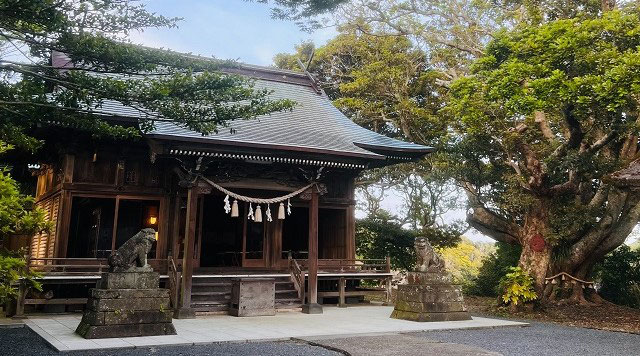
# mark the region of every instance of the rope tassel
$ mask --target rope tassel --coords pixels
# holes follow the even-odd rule
[[[237,200],[234,200],[231,209],[231,217],[238,217],[239,215],[238,204]]]
[[[262,221],[262,215],[261,206],[259,205],[257,205],[255,212],[255,217],[254,221],[257,223],[263,222]]]
[[[285,218],[285,210],[284,203],[281,202],[279,205],[278,214],[278,219],[280,220],[284,220]]]

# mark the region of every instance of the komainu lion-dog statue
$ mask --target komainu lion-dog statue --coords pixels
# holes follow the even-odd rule
[[[108,261],[111,272],[147,271],[152,271],[151,267],[147,262],[147,255],[151,249],[153,244],[156,240],[155,236],[156,234],[155,230],[151,228],[146,228],[141,230],[135,235],[124,243],[124,244],[108,257]]]
[[[416,269],[415,270],[419,272],[445,272],[445,264],[443,259],[436,253],[431,245],[427,239],[423,237],[417,237],[414,242],[414,245],[417,257]]]

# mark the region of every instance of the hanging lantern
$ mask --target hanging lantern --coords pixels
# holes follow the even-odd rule
[[[284,203],[281,202],[279,205],[278,214],[278,219],[280,220],[284,220],[285,218],[285,210]]]
[[[231,211],[232,210],[231,207],[229,200],[229,195],[226,195],[224,199],[224,209],[226,214],[229,214]]]
[[[239,215],[238,207],[238,203],[237,200],[234,200],[231,209],[231,217],[238,217]]]
[[[273,221],[270,208],[270,204],[267,204],[267,208],[265,213],[266,215],[266,219],[268,222],[272,222]]]
[[[257,205],[255,212],[255,217],[254,221],[258,223],[262,222],[262,215],[261,206],[259,205]]]
[[[255,217],[253,208],[251,203],[250,202],[249,210],[247,218],[250,220],[255,220]]]

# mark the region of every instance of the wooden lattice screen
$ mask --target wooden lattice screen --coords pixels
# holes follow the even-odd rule
[[[61,196],[58,194],[42,200],[35,204],[36,206],[44,210],[46,218],[53,223],[50,231],[45,231],[34,235],[31,244],[31,256],[34,258],[42,258],[55,257],[55,246],[57,227],[57,221],[59,213]],[[42,263],[42,260],[37,262]]]

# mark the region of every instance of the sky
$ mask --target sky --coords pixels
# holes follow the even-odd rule
[[[143,32],[131,32],[130,39],[135,43],[158,48],[165,48],[177,51],[215,57],[221,59],[233,59],[244,63],[268,66],[272,64],[272,59],[277,53],[293,51],[295,45],[311,39],[317,46],[323,45],[337,34],[335,28],[331,27],[309,33],[302,31],[293,22],[271,19],[268,5],[239,0],[145,0],[148,10],[169,17],[180,17],[184,19],[178,23],[178,28],[149,29]],[[390,211],[395,211],[401,203],[400,198],[392,192],[388,198],[383,202],[382,207]],[[494,241],[471,229],[464,235],[475,241],[489,242]],[[449,214],[448,219],[464,219],[465,211],[461,209]],[[636,228],[628,240],[629,243],[640,238],[640,229]]]
[[[324,29],[310,33],[303,32],[293,22],[271,19],[269,6],[263,4],[238,0],[147,0],[147,10],[169,17],[180,17],[184,19],[178,24],[179,28],[150,29],[140,33],[131,33],[131,40],[136,43],[158,48],[162,47],[182,52],[189,52],[206,56],[214,56],[221,59],[234,59],[245,63],[261,65],[270,65],[275,54],[282,52],[292,52],[295,45],[307,40],[312,40],[319,46],[337,34],[333,28]]]

